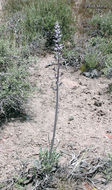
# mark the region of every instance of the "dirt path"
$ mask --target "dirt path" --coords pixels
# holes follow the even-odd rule
[[[70,153],[77,152],[81,150],[86,147],[91,148],[91,156],[104,156],[112,152],[112,97],[106,93],[106,87],[111,81],[107,79],[103,78],[95,79],[90,79],[86,78],[79,73],[81,72],[73,72],[73,68],[69,68],[67,69],[63,67],[61,71],[63,75],[61,76],[60,97],[59,115],[58,126],[56,137],[56,144],[60,143],[59,144],[58,149]],[[40,147],[46,147],[48,144],[48,134],[51,140],[52,133],[54,116],[55,100],[55,91],[52,89],[55,85],[55,78],[53,69],[53,65],[47,68],[45,67],[54,60],[53,55],[48,55],[44,58],[39,58],[39,59],[36,65],[31,67],[30,70],[31,75],[30,80],[36,83],[36,89],[35,93],[28,103],[29,111],[33,118],[24,122],[17,121],[13,121],[7,124],[4,128],[0,133],[0,181],[13,173],[15,168],[17,169],[20,165],[20,160],[26,161],[27,159],[30,163],[32,159],[37,159]],[[65,156],[63,156],[62,163],[68,158]],[[110,134],[110,138],[108,138],[106,134]]]

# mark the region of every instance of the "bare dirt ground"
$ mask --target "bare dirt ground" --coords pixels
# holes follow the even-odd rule
[[[55,144],[58,145],[58,149],[66,153],[72,154],[80,151],[85,148],[90,148],[90,156],[95,157],[102,157],[107,156],[108,153],[112,153],[112,97],[107,91],[107,86],[112,80],[101,77],[97,79],[90,79],[80,75],[80,71],[76,72],[73,71],[73,68],[68,67],[67,69],[62,65],[61,70],[62,75],[60,78],[61,83],[60,87],[59,106],[59,114]],[[30,81],[36,85],[36,89],[35,92],[29,100],[27,105],[30,118],[23,122],[18,121],[14,120],[4,125],[0,132],[0,181],[10,176],[15,173],[18,168],[20,167],[21,161],[27,161],[31,164],[33,160],[38,159],[38,154],[41,146],[45,148],[48,144],[48,135],[50,140],[52,136],[55,105],[55,73],[52,66],[46,68],[54,59],[53,55],[47,55],[46,57],[42,57],[38,59],[37,63],[30,68]],[[65,153],[62,157],[61,162],[64,163],[69,159]],[[111,190],[111,187],[106,186],[106,190]]]

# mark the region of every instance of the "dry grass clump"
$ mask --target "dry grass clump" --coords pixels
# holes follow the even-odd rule
[[[46,150],[44,151],[40,151],[39,157],[39,161],[35,161],[35,166],[31,168],[28,169],[27,164],[26,166],[23,162],[22,168],[18,171],[18,175],[16,177],[12,177],[12,179],[8,179],[7,181],[0,184],[2,190],[2,188],[12,188],[12,190],[16,188],[24,189],[24,188],[28,189],[29,188],[32,190],[39,190],[44,189],[44,190],[49,188],[61,190],[62,189],[67,190],[72,188],[77,189],[83,189],[83,187],[87,187],[91,189],[91,188],[97,190],[100,186],[105,185],[112,179],[112,170],[109,168],[112,168],[112,159],[110,155],[107,159],[103,160],[99,158],[93,159],[88,158],[87,151],[88,150],[84,150],[82,151],[77,155],[73,155],[72,159],[68,163],[63,166],[59,165],[59,154],[55,151],[52,152],[52,167],[48,167],[49,163],[48,156],[48,151]],[[97,180],[97,176],[98,174],[98,178]]]

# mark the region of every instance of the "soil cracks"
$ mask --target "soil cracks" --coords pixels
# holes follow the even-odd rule
[[[107,155],[108,153],[112,153],[112,99],[111,95],[106,92],[108,85],[111,81],[103,77],[96,79],[90,79],[83,76],[79,72],[74,72],[72,68],[61,67],[61,82],[59,94],[59,114],[55,145],[58,145],[58,149],[62,151],[68,153],[63,155],[61,163],[65,163],[68,158],[67,154],[71,154],[80,151],[86,147],[90,149],[90,156],[94,157],[103,156]],[[17,172],[17,169],[20,167],[21,161],[28,161],[31,165],[33,160],[38,159],[38,155],[40,147],[47,147],[52,136],[53,125],[55,106],[55,79],[54,66],[47,67],[50,63],[54,61],[53,55],[47,55],[46,57],[42,57],[38,59],[37,63],[29,67],[30,75],[30,82],[36,85],[34,94],[29,99],[27,107],[30,118],[23,122],[18,121],[14,120],[4,125],[3,129],[0,132],[0,180],[4,179]]]

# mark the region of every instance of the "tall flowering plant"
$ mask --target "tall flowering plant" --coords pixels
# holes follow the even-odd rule
[[[50,152],[50,159],[52,154],[54,143],[56,133],[56,129],[58,117],[58,113],[59,101],[59,84],[60,70],[60,66],[61,54],[63,46],[63,44],[61,44],[61,40],[62,36],[60,26],[58,22],[59,21],[57,21],[54,28],[55,35],[54,36],[55,47],[54,49],[56,53],[57,66],[56,77],[56,101],[55,116],[54,121],[53,136],[51,141]]]

